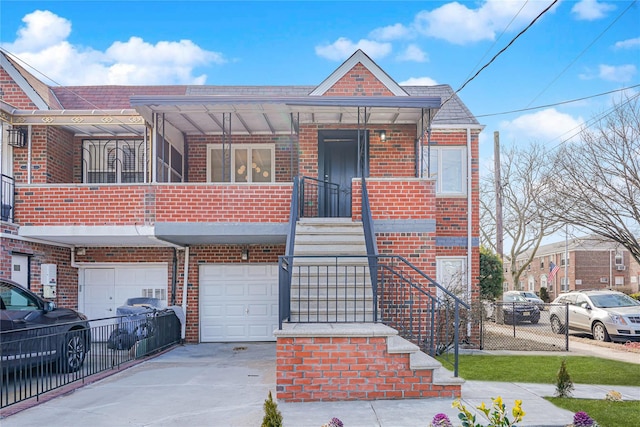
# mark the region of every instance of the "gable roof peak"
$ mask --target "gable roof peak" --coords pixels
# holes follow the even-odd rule
[[[408,96],[408,93],[383,70],[362,50],[358,49],[318,86],[308,95],[315,96],[324,95],[331,87],[343,77],[355,66],[360,63],[395,96]]]

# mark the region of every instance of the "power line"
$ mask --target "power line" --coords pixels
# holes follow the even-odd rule
[[[471,77],[464,82],[459,89],[458,89],[441,105],[443,106],[449,101],[458,93],[469,83],[473,80],[485,69],[492,63],[504,52],[522,35],[537,22],[538,19],[540,18],[556,4],[559,0],[553,0],[553,2],[539,14],[503,48],[497,53],[483,66]]]
[[[529,106],[534,102],[556,82],[568,69],[572,67],[579,58],[588,50],[618,21],[638,0],[633,0],[633,2],[606,27],[597,37],[576,56],[554,79],[540,92],[526,105]]]
[[[505,27],[500,34],[489,48],[485,52],[482,56],[477,62],[466,77],[467,79],[471,76],[473,72],[479,65],[489,53],[496,45],[498,42],[510,27],[511,25],[520,14],[525,7],[529,2],[529,0],[526,0],[518,11],[511,20]]]
[[[475,115],[472,117],[487,117],[510,114],[534,110],[538,109],[545,108],[577,102],[597,97],[619,92],[640,87],[640,83],[632,86],[587,96],[564,101],[561,101],[554,103],[531,107],[519,109],[496,113],[491,113],[479,115]]]

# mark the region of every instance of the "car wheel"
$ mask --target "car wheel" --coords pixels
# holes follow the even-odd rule
[[[592,330],[593,338],[598,341],[609,342],[610,338],[608,333],[604,325],[600,322],[595,322],[592,328]]]
[[[561,334],[565,332],[565,329],[560,320],[557,316],[553,315],[550,319],[551,327],[553,332],[557,334]]]
[[[84,362],[87,350],[87,336],[85,330],[74,330],[67,333],[64,339],[59,363],[61,372],[76,372],[81,368]]]
[[[540,323],[539,322],[540,318],[539,317],[535,317],[531,319],[531,323],[534,324]]]

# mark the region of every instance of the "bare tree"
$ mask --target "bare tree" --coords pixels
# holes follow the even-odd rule
[[[502,153],[501,170],[503,206],[503,223],[504,233],[510,248],[504,255],[506,263],[510,265],[510,272],[514,285],[518,283],[521,275],[534,258],[543,239],[559,230],[565,224],[561,224],[554,218],[546,215],[547,203],[552,196],[551,189],[551,166],[543,146],[537,143],[533,143],[525,148],[514,147]],[[495,195],[491,178],[486,178],[481,185],[481,242],[495,251]],[[526,255],[522,263],[516,263],[517,258]]]
[[[636,261],[640,262],[640,246],[638,242],[640,229],[640,93],[617,103],[609,113],[599,118],[591,128],[584,129],[580,135],[580,142],[564,144],[555,157],[555,176],[553,183],[556,203],[549,203],[556,220],[572,224],[619,243],[629,251]]]

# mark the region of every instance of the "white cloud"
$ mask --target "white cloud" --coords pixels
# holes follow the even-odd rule
[[[24,50],[31,51],[44,49],[63,42],[71,34],[71,22],[48,11],[37,10],[24,16],[22,20],[26,25],[20,28],[17,33],[18,37],[16,41],[10,45],[13,50]]]
[[[603,64],[599,64],[599,77],[604,80],[622,83],[626,82],[631,81],[637,72],[636,66],[632,64],[623,65],[619,66],[614,66]]]
[[[567,139],[571,139],[576,137],[584,121],[581,117],[575,118],[568,114],[559,112],[554,108],[550,108],[529,114],[525,114],[511,121],[504,121],[500,122],[500,128],[506,140],[512,140],[521,143],[527,143],[534,140],[551,143],[558,143]]]
[[[412,77],[404,81],[400,82],[399,81],[399,85],[404,86],[433,86],[438,84],[435,80],[429,77]]]
[[[411,38],[411,30],[402,24],[396,22],[396,24],[388,26],[377,28],[370,32],[369,37],[376,40],[387,41],[407,38]]]
[[[352,55],[357,49],[361,49],[369,56],[373,59],[377,59],[385,57],[392,52],[392,45],[389,43],[383,43],[375,41],[363,39],[355,43],[347,38],[341,37],[332,44],[320,45],[315,47],[315,51],[318,56],[335,61],[341,61],[346,59]]]
[[[608,12],[617,9],[614,5],[597,1],[599,0],[581,0],[573,6],[571,12],[576,15],[576,19],[591,21],[604,18]]]
[[[405,50],[404,52],[400,53],[396,58],[401,61],[422,62],[427,62],[429,59],[427,54],[418,46],[414,44],[410,44]]]
[[[634,38],[616,42],[614,46],[614,49],[631,49],[640,48],[640,37],[636,38]]]
[[[452,43],[461,45],[484,40],[494,40],[497,32],[501,32],[509,25],[513,31],[531,22],[548,4],[547,2],[527,2],[523,0],[488,0],[473,10],[465,5],[457,2],[448,3],[431,11],[422,11],[417,14],[412,27],[419,33],[426,36],[443,39]],[[555,11],[556,6],[550,10]]]
[[[19,29],[16,40],[12,43],[3,43],[2,47],[16,56],[36,70],[43,70],[46,75],[43,79],[52,80],[52,84],[71,85],[116,84],[124,85],[147,84],[202,84],[206,82],[206,75],[194,75],[194,67],[224,63],[225,59],[222,54],[202,49],[190,40],[172,41],[160,41],[153,45],[138,37],[132,37],[128,40],[115,42],[103,52],[92,48],[72,45],[67,40],[71,32],[71,22],[48,11],[36,11],[24,17],[25,26]]]

